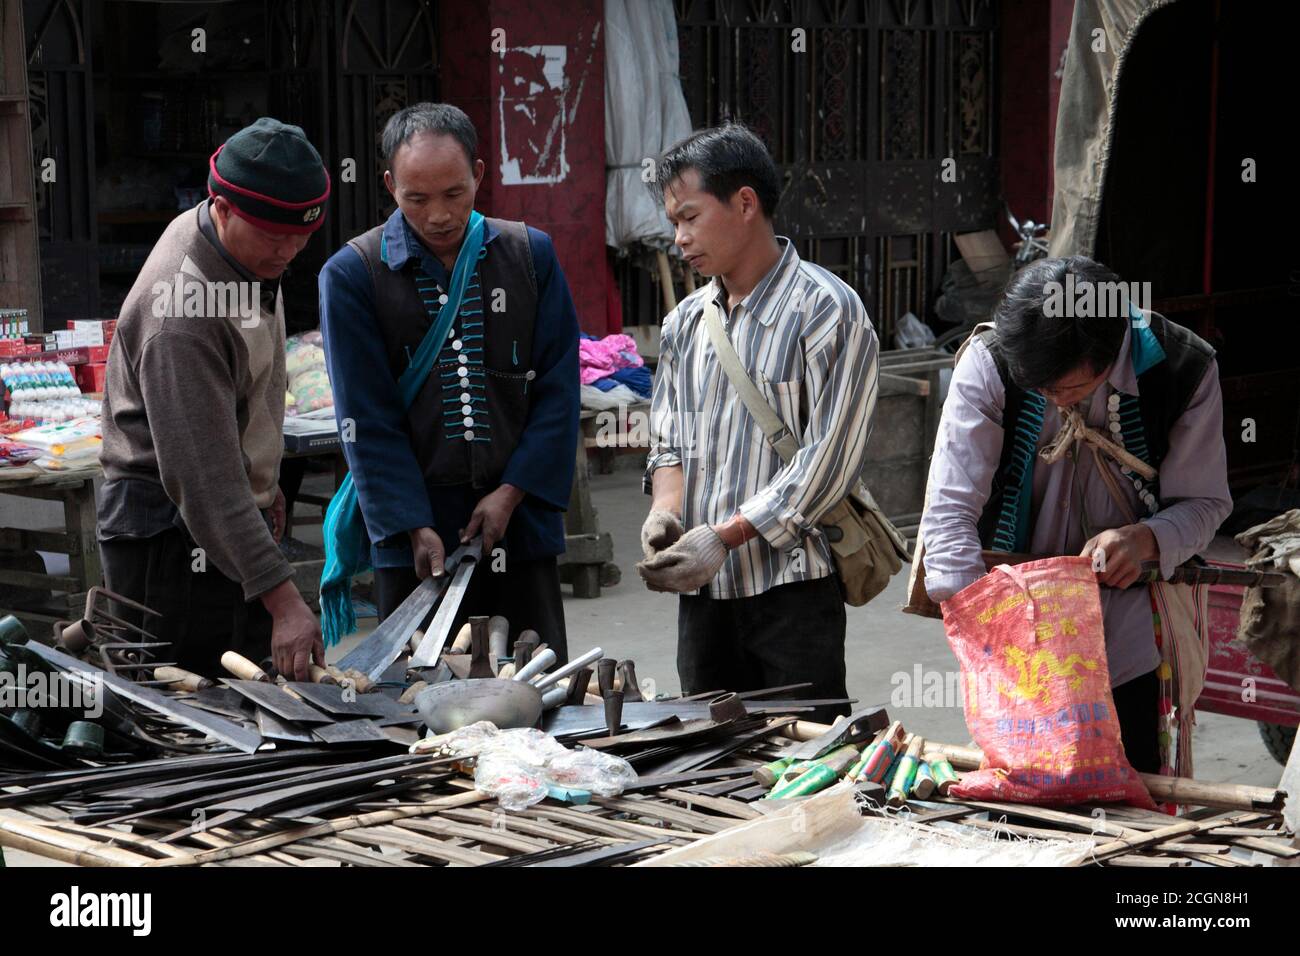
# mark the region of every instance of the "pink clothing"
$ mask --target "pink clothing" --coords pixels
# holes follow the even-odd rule
[[[634,338],[623,334],[613,334],[600,339],[590,339],[584,338],[579,341],[580,357],[580,377],[582,385],[588,385],[623,368],[643,365],[643,359],[639,356]]]

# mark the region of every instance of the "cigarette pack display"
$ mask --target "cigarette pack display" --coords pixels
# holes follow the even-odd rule
[[[106,383],[106,365],[102,363],[89,363],[75,367],[78,385],[83,393],[104,393]]]

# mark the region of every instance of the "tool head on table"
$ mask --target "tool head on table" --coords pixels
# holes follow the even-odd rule
[[[606,724],[608,732],[611,737],[617,735],[622,726],[622,712],[624,700],[622,691],[611,690],[604,692],[603,696]]]
[[[585,705],[586,693],[592,673],[592,668],[584,666],[574,673],[569,679],[565,702],[568,705]]]
[[[535,726],[541,716],[543,707],[541,692],[527,682],[492,679],[455,680],[428,686],[416,695],[415,704],[428,727],[436,734],[447,733],[481,720],[490,721],[501,729]]]
[[[640,690],[639,683],[635,670],[635,662],[629,659],[618,662],[618,671],[622,681],[622,688],[626,702],[639,702],[645,699]]]
[[[797,760],[812,760],[846,744],[858,744],[872,739],[877,732],[889,726],[889,719],[885,708],[877,705],[861,709],[841,718],[828,730],[814,739],[793,745],[782,751],[781,755],[791,757]]]
[[[603,698],[613,689],[617,667],[617,661],[612,658],[602,658],[597,662],[596,669],[599,693]]]
[[[471,626],[471,665],[469,675],[470,679],[492,678],[496,676],[490,651],[490,641],[489,616],[474,616],[468,619]]]

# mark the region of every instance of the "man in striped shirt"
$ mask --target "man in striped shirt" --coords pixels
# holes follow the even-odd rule
[[[761,141],[743,126],[729,125],[696,133],[669,150],[660,162],[657,184],[686,262],[713,280],[682,301],[664,320],[652,404],[650,449],[644,486],[653,503],[641,535],[646,559],[637,568],[650,589],[679,593],[678,671],[684,694],[717,689],[744,690],[806,682],[808,699],[845,698],[843,593],[820,518],[847,495],[862,469],[877,389],[878,340],[862,303],[852,288],[826,270],[800,259],[788,238],[775,235],[772,218],[780,193],[779,173]],[[720,309],[725,330],[749,375],[801,447],[789,464],[783,462],[726,377],[709,339],[703,311],[710,300]],[[818,708],[814,720],[848,712],[841,706]]]

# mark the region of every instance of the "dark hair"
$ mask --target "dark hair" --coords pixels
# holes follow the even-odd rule
[[[1085,363],[1098,374],[1115,360],[1130,317],[1115,310],[1096,309],[1088,316],[1076,315],[1070,302],[1063,313],[1053,307],[1045,315],[1045,305],[1051,296],[1064,296],[1071,285],[1080,290],[1087,284],[1116,283],[1120,280],[1110,269],[1084,256],[1050,258],[1033,261],[1011,277],[994,312],[997,329],[997,344],[1014,382],[1023,389],[1037,389],[1049,385]]]
[[[477,155],[477,133],[471,121],[463,111],[453,105],[442,103],[422,102],[403,108],[391,116],[385,125],[381,140],[382,151],[387,165],[390,169],[396,152],[418,134],[427,133],[451,136],[462,146],[472,167]]]
[[[679,179],[686,170],[693,169],[699,173],[703,190],[725,203],[743,186],[750,186],[756,194],[765,217],[772,219],[781,193],[780,176],[771,155],[758,137],[741,123],[729,123],[722,126],[697,131],[669,148],[659,160],[658,171],[650,186],[657,199],[662,202],[665,186]]]

